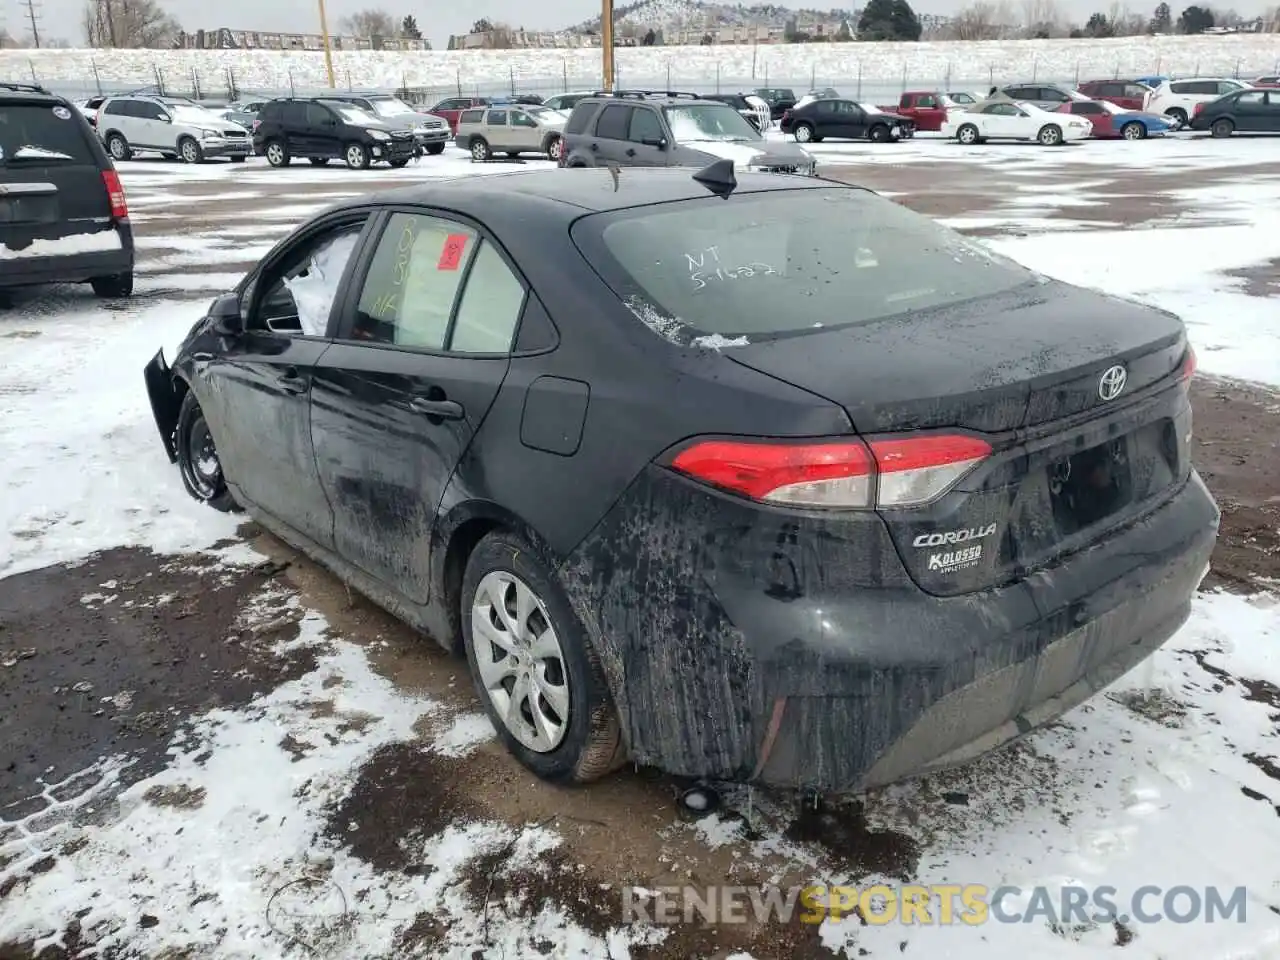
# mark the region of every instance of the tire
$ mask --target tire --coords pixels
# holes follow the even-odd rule
[[[446,144],[444,143],[435,143],[425,146],[425,153],[432,155],[439,155],[444,152]]]
[[[247,158],[242,155],[234,155],[229,158],[232,163],[244,163]]]
[[[370,157],[369,150],[360,143],[350,143],[344,149],[344,159],[348,169],[359,170],[367,169],[370,165]]]
[[[1233,121],[1227,118],[1221,118],[1214,121],[1210,129],[1212,137],[1219,138],[1225,138],[1231,136],[1235,129]]]
[[[389,161],[389,166],[395,169],[398,169],[406,167],[409,161],[406,159]]]
[[[1167,111],[1165,115],[1172,119],[1175,123],[1174,129],[1179,130],[1185,127],[1188,122],[1188,116],[1185,111],[1180,108],[1173,108]]]
[[[133,155],[132,151],[127,141],[121,133],[112,133],[107,136],[106,145],[109,153],[114,161],[123,161],[131,159]]]
[[[179,150],[179,155],[183,162],[189,164],[195,164],[203,162],[204,158],[203,150],[199,143],[193,138],[184,136],[180,139],[178,144]]]
[[[979,142],[979,130],[977,126],[973,124],[964,124],[957,129],[956,139],[960,143],[966,145],[972,145]]]
[[[486,161],[492,158],[492,152],[489,145],[486,140],[480,137],[473,137],[469,145],[469,151],[474,161]]]
[[[174,434],[178,465],[184,486],[191,497],[221,512],[235,512],[239,508],[226,486],[212,437],[194,394],[189,390],[183,398]]]
[[[96,296],[106,299],[118,299],[130,297],[133,291],[134,280],[132,272],[118,274],[92,278],[89,283]]]
[[[329,158],[321,157],[311,157],[309,160],[310,164],[314,166],[321,167],[326,166],[329,162]]]
[[[873,142],[886,142],[889,138],[889,128],[881,124],[876,124],[869,129],[868,134],[868,139]]]
[[[1144,124],[1136,121],[1132,121],[1123,125],[1120,131],[1121,137],[1126,140],[1140,140],[1146,138],[1146,129]]]
[[[1038,131],[1036,139],[1042,146],[1057,146],[1063,144],[1063,137],[1062,130],[1057,126],[1053,124],[1047,124]]]
[[[800,143],[815,142],[815,135],[814,127],[808,123],[800,123],[793,126],[793,135],[795,140]]]
[[[464,643],[469,667],[484,709],[509,751],[528,769],[540,778],[555,783],[587,783],[608,773],[626,759],[619,723],[598,657],[556,577],[524,539],[501,530],[484,537],[468,559],[460,599]],[[487,628],[476,629],[481,617],[487,618]],[[543,720],[540,730],[533,725],[535,716]]]
[[[279,140],[274,139],[267,142],[264,148],[264,152],[270,165],[274,167],[284,167],[290,165],[291,159],[286,144]]]
[[[548,139],[545,152],[549,160],[558,163],[563,153],[563,139],[557,135]]]

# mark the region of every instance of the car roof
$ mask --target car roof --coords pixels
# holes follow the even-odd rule
[[[436,180],[339,202],[335,209],[369,205],[425,205],[469,213],[486,222],[501,214],[502,218],[518,220],[530,213],[558,209],[567,221],[588,212],[602,212],[710,197],[714,194],[693,179],[696,167],[647,168],[633,167],[617,168],[616,174],[604,166],[585,169],[546,169]],[[745,173],[736,176],[738,186],[733,195],[828,188],[861,189],[835,181],[810,177],[791,177],[768,173]]]
[[[705,95],[689,92],[679,91],[629,90],[623,89],[609,93],[597,91],[580,102],[646,102],[664,105],[675,103],[722,103],[722,101],[708,99]]]
[[[0,98],[13,102],[49,103],[60,104],[70,103],[63,97],[49,91],[45,88],[36,84],[26,84],[11,82],[0,82]]]

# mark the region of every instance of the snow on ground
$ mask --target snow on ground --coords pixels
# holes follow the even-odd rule
[[[802,89],[830,84],[847,93],[860,83],[867,96],[913,87],[984,88],[999,80],[1071,81],[1119,75],[1192,74],[1255,76],[1278,69],[1275,34],[1273,35],[1130,37],[1095,40],[1031,40],[963,42],[737,45],[685,47],[621,47],[615,52],[619,84],[670,89],[670,85],[731,89],[784,85]],[[279,92],[325,87],[324,53],[295,51],[9,50],[0,52],[0,79],[30,82],[32,75],[58,89],[78,94],[155,84],[158,71],[171,91],[191,91],[193,71],[205,96],[221,96],[232,77],[240,89]],[[333,52],[335,75],[340,86],[356,88],[426,87],[442,96],[509,92],[513,83],[524,92],[593,88],[599,84],[602,57],[600,49],[540,49],[451,52]]]
[[[664,932],[635,928],[589,933],[549,900],[533,918],[512,922],[500,908],[479,912],[460,893],[459,876],[485,854],[536,870],[548,850],[572,843],[560,827],[476,821],[401,840],[421,872],[377,871],[322,832],[328,810],[349,793],[360,766],[381,747],[422,739],[422,749],[459,764],[494,736],[486,719],[400,688],[371,668],[366,648],[334,633],[318,613],[307,611],[296,643],[316,650],[315,667],[243,708],[207,711],[171,744],[167,768],[121,792],[111,787],[120,761],[107,755],[83,777],[99,784],[72,800],[49,784],[43,813],[13,822],[0,813],[0,881],[59,848],[54,865],[8,895],[0,915],[0,944],[36,935],[53,944],[71,916],[85,909],[79,926],[131,956],[292,957],[319,952],[336,958],[392,955],[402,932],[426,912],[448,929],[437,954],[466,957],[482,941],[512,958],[550,947],[556,956],[627,957],[636,943],[660,940]],[[1045,922],[912,926],[826,921],[822,942],[851,956],[951,957],[957,960],[1084,960],[1110,954],[1120,942],[1131,959],[1280,958],[1280,788],[1265,766],[1280,763],[1280,610],[1273,597],[1204,593],[1196,599],[1191,620],[1158,654],[1108,691],[1014,749],[946,774],[892,788],[867,806],[874,825],[913,837],[922,851],[913,881],[1019,886],[1111,885],[1122,912],[1142,885],[1248,888],[1244,922],[1084,924],[1055,929]],[[199,550],[234,534],[235,521],[192,504],[162,452],[142,387],[141,366],[163,345],[170,353],[210,295],[235,283],[238,265],[277,238],[300,216],[362,187],[325,170],[270,171],[252,163],[244,168],[125,164],[122,177],[144,225],[140,298],[108,308],[85,292],[62,290],[27,299],[0,317],[0,451],[0,577],[79,558],[105,547],[137,543],[162,551]],[[1280,256],[1280,192],[1273,183],[1196,187],[1195,171],[1222,162],[1280,161],[1280,141],[1100,145],[1064,150],[963,151],[921,139],[892,153],[892,162],[929,164],[936,154],[992,167],[1023,198],[1019,215],[1030,221],[1055,199],[1077,204],[1087,189],[1060,197],[1037,183],[1044,171],[1082,163],[1103,179],[1129,165],[1168,164],[1188,175],[1177,197],[1194,210],[1184,223],[1112,229],[1081,221],[1068,230],[991,240],[993,246],[1041,271],[1176,310],[1187,319],[1205,371],[1280,385],[1280,338],[1275,299],[1246,298],[1226,272]],[[688,834],[708,852],[731,849],[739,863],[770,862],[822,882],[891,880],[833,870],[812,844],[783,837],[787,813],[734,796],[730,809],[752,819],[753,832],[732,816],[712,815],[690,826],[671,818],[654,842]],[[271,186],[269,212],[235,189],[204,198],[214,222],[160,217],[194,183]],[[474,171],[451,153],[443,166],[379,174],[390,181]],[[887,153],[825,145],[824,161],[886,162]],[[284,750],[282,736],[330,745],[300,757]]]

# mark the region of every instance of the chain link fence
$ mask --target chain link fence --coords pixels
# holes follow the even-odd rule
[[[1061,62],[1040,70],[1034,60],[1029,74],[1011,75],[1003,64],[947,63],[937,76],[903,75],[892,80],[869,68],[865,77],[861,62],[849,73],[834,76],[815,63],[806,74],[772,75],[766,67],[749,76],[722,73],[719,63],[708,64],[692,76],[687,66],[669,62],[660,75],[634,75],[620,69],[615,77],[618,88],[673,90],[701,93],[737,93],[762,88],[789,88],[800,94],[812,89],[834,88],[843,96],[875,103],[891,103],[907,90],[964,90],[983,93],[992,86],[1016,82],[1043,82],[1074,86],[1083,81],[1121,76],[1120,70],[1100,72],[1077,63],[1065,76]],[[313,78],[297,83],[289,72],[283,85],[270,88],[242,84],[233,66],[214,71],[194,67],[182,71],[155,61],[148,72],[123,81],[118,75],[104,80],[94,58],[85,77],[42,79],[38,63],[30,59],[28,76],[12,75],[3,78],[12,82],[38,83],[71,99],[135,92],[155,93],[217,103],[253,97],[320,96],[334,88],[315,85]],[[558,93],[597,90],[603,85],[600,73],[569,72],[567,60],[560,75],[524,75],[513,66],[482,81],[464,79],[460,69],[453,84],[417,85],[406,74],[397,85],[367,86],[341,66],[335,71],[335,89],[345,92],[397,93],[414,104],[429,106],[451,97],[493,97],[532,93],[545,98]],[[1238,60],[1229,75],[1243,79],[1280,72],[1279,58],[1265,64]],[[1150,65],[1149,76],[1202,76],[1198,62],[1192,70],[1168,71],[1157,58]],[[1129,77],[1143,72],[1128,70]]]

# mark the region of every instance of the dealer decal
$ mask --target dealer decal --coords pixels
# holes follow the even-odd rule
[[[983,548],[979,545],[953,551],[931,554],[928,561],[928,571],[952,572],[977,566],[981,559]]]

